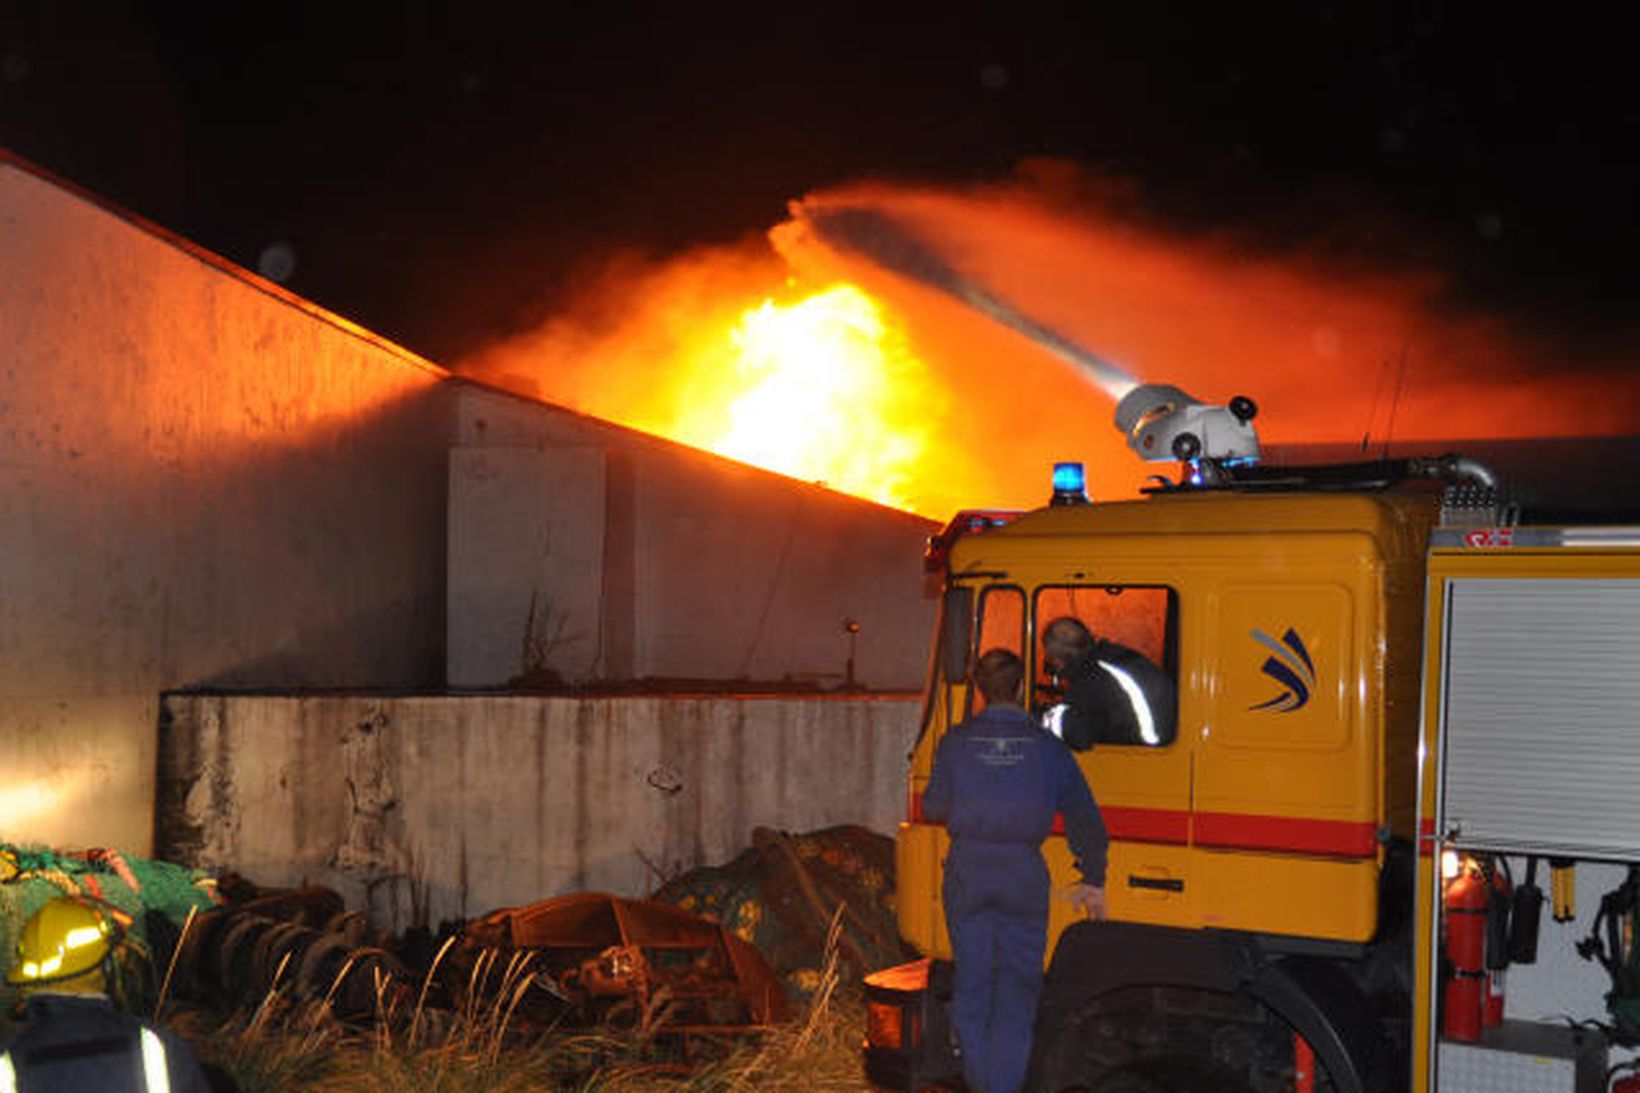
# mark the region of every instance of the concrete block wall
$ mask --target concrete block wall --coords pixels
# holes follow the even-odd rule
[[[910,696],[793,697],[257,696],[167,695],[160,761],[160,853],[204,868],[233,868],[263,884],[327,883],[390,930],[467,917],[580,889],[643,897],[666,877],[698,865],[725,862],[749,845],[756,825],[796,831],[853,822],[890,834],[904,815],[906,758],[919,727],[921,700]]]

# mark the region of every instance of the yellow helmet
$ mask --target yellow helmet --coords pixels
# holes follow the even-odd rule
[[[115,945],[114,928],[105,915],[84,900],[61,896],[45,904],[27,921],[20,936],[12,965],[7,974],[8,983],[25,986],[46,983],[60,984],[64,981],[84,977],[84,985],[93,989],[102,985],[101,967]],[[98,973],[94,982],[88,973]]]

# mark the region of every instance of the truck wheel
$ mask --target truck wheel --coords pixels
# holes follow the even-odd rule
[[[1091,1093],[1166,1093],[1162,1086],[1139,1074],[1129,1071],[1122,1071],[1100,1080]]]
[[[1103,1080],[1094,1088],[1100,1093],[1123,1093],[1126,1089],[1136,1093],[1252,1093],[1245,1081],[1225,1068],[1201,1059],[1186,1058],[1152,1062],[1148,1065],[1140,1065],[1111,1076],[1121,1084],[1135,1078],[1139,1084],[1132,1085],[1120,1084],[1109,1086]]]
[[[1051,1093],[1193,1093],[1272,1093],[1291,1088],[1291,1033],[1287,1025],[1253,1001],[1232,993],[1176,988],[1129,988],[1106,994],[1071,1017],[1042,1030],[1034,1064],[1038,1090]]]
[[[1067,1086],[1062,1083],[1050,1083],[1046,1088],[1053,1093],[1256,1093],[1269,1087],[1261,1084],[1257,1091],[1242,1074],[1205,1058],[1192,1057],[1141,1060]],[[1332,1085],[1323,1077],[1317,1089],[1332,1090]]]
[[[1092,1093],[1251,1093],[1250,1088],[1242,1078],[1223,1067],[1203,1059],[1187,1058],[1142,1061],[1103,1075],[1086,1088]]]

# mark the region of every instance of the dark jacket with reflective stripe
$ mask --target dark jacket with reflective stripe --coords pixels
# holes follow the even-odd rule
[[[9,1064],[19,1093],[165,1093],[211,1093],[209,1084],[193,1052],[176,1035],[122,1012],[107,997],[39,994],[29,999],[25,1026],[4,1046],[0,1072]],[[145,1076],[143,1030],[151,1031],[164,1054],[160,1080],[151,1084]]]
[[[1088,654],[1062,672],[1066,680],[1065,707],[1060,719],[1062,738],[1073,750],[1083,751],[1099,743],[1149,745],[1170,744],[1176,735],[1177,695],[1172,680],[1147,657],[1119,643],[1098,639]]]
[[[1063,815],[1066,836],[1086,884],[1103,887],[1108,836],[1097,805],[1077,762],[1064,743],[1040,727],[1023,709],[1011,706],[992,706],[949,731],[939,744],[931,778],[922,800],[923,815],[936,822],[944,822],[953,840],[1038,847],[1050,834],[1055,813]]]

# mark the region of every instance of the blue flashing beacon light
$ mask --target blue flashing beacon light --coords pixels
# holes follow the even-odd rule
[[[1084,466],[1081,462],[1055,462],[1053,470],[1053,493],[1050,504],[1054,506],[1085,504],[1090,503],[1086,491],[1086,478]]]

